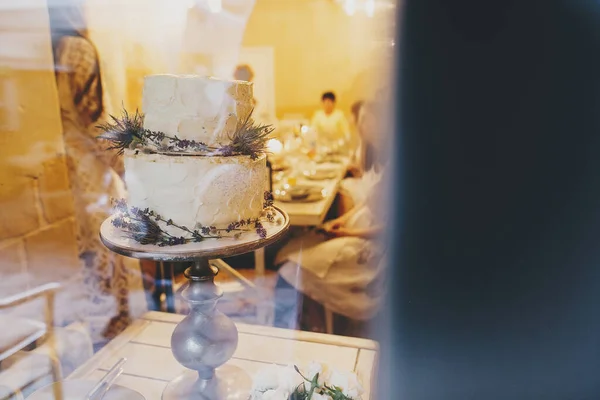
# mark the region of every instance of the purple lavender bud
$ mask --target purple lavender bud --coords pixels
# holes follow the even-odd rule
[[[232,146],[230,145],[226,145],[222,147],[221,146],[219,153],[223,156],[231,156],[234,154],[234,150]]]
[[[265,239],[267,236],[267,232],[262,226],[257,228],[256,227],[256,232],[259,236],[260,238]]]
[[[274,198],[271,192],[267,191],[265,191],[264,194],[264,200],[267,201],[272,201]]]

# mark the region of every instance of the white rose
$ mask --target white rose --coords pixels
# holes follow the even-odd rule
[[[263,392],[270,389],[277,389],[279,385],[279,366],[275,365],[271,365],[260,369],[255,375],[253,381],[253,391]]]
[[[262,400],[288,400],[291,394],[291,393],[287,391],[282,388],[279,388],[275,390],[269,390],[263,393],[262,398]]]
[[[329,386],[339,387],[342,391],[344,395],[349,397],[355,400],[359,400],[361,395],[364,391],[363,387],[359,382],[356,374],[352,373],[344,373],[337,370],[334,370],[331,375],[329,382]]]
[[[307,378],[312,379],[318,372],[319,374],[318,382],[321,385],[328,380],[328,370],[326,365],[315,362],[311,362],[313,363],[309,364],[308,369]]]
[[[349,386],[349,379],[347,375],[340,371],[336,369],[333,369],[333,370],[330,377],[328,382],[329,386],[339,387],[343,390]]]
[[[350,397],[355,400],[360,400],[361,396],[364,392],[364,389],[360,383],[356,374],[351,372],[347,374],[348,380],[348,387],[343,388],[343,392],[346,396]]]
[[[303,382],[303,378],[298,373],[295,369],[293,365],[289,365],[285,367],[279,367],[278,372],[278,386],[286,390],[291,393]]]
[[[317,379],[318,385],[322,387],[326,383],[328,379],[328,375],[327,366],[323,364],[315,362],[312,362],[308,367],[305,376],[312,381],[312,380],[317,373],[319,374],[318,381]],[[306,390],[310,390],[311,386],[311,382],[304,381],[304,385]]]

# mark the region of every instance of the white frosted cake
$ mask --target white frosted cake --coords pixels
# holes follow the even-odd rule
[[[229,81],[196,76],[154,75],[146,77],[143,96],[143,128],[149,132],[159,132],[158,146],[152,147],[147,141],[136,147],[130,146],[124,149],[125,165],[125,181],[128,192],[128,205],[142,210],[148,208],[165,219],[171,219],[173,223],[192,229],[211,226],[224,227],[239,221],[259,218],[263,210],[264,194],[267,183],[266,157],[264,152],[249,155],[227,149],[232,146],[232,139],[251,115],[253,94],[251,82]],[[173,137],[183,150],[177,152],[163,151]],[[175,227],[160,225],[169,234],[179,235],[183,232]],[[205,144],[209,150],[197,152],[188,142]]]
[[[154,131],[159,131],[184,139],[200,141],[209,145],[226,144],[237,127],[238,121],[242,121],[249,117],[253,107],[253,88],[252,83],[241,81],[231,81],[212,78],[187,75],[180,76],[170,75],[154,75],[145,77],[142,104],[142,108],[144,115],[144,128]]]
[[[264,156],[254,160],[247,156],[216,157],[149,154],[128,150],[125,154],[125,179],[129,195],[129,204],[143,209],[148,208],[179,224],[188,226],[192,221],[195,225],[208,226],[225,226],[238,220],[260,217],[263,207],[266,179],[266,162]]]

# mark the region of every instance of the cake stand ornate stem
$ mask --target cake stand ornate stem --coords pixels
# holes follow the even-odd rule
[[[209,260],[243,254],[266,246],[280,239],[289,228],[289,218],[285,212],[276,208],[277,218],[281,223],[262,223],[267,231],[267,238],[261,239],[253,232],[247,234],[238,239],[215,239],[169,247],[162,247],[151,245],[142,245],[124,236],[122,231],[112,226],[110,217],[102,225],[100,234],[102,242],[112,251],[130,257],[160,261],[194,261],[193,265],[183,272],[188,281],[177,293],[190,305],[190,312],[175,328],[171,338],[171,349],[176,360],[188,370],[169,383],[163,393],[162,400],[211,400],[248,399],[250,391],[251,381],[249,377],[242,369],[226,364],[234,354],[238,341],[238,332],[234,323],[225,315],[215,308],[223,292],[213,281],[219,270],[209,264]]]

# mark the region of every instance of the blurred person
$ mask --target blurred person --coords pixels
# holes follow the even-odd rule
[[[96,139],[98,133],[96,126],[104,120],[107,115],[103,94],[102,77],[96,48],[88,38],[83,11],[76,0],[60,1],[49,1],[50,23],[58,91],[64,135],[69,176],[74,199],[79,257],[83,268],[85,290],[90,302],[86,305],[84,318],[90,323],[92,336],[95,342],[114,337],[131,322],[130,288],[136,283],[141,292],[139,263],[135,260],[120,256],[107,249],[99,239],[100,224],[110,215],[110,198],[124,198],[125,192],[122,178],[123,166],[121,158],[106,150],[106,145]],[[135,304],[138,309],[134,314],[140,314],[146,306],[142,293],[135,292],[143,297]]]
[[[242,64],[237,66],[234,72],[234,79],[243,81],[252,82],[253,82],[254,77],[254,73],[252,69],[249,65],[245,64]]]
[[[359,124],[360,111],[363,106],[365,102],[361,100],[355,102],[351,105],[350,112],[350,138],[348,142],[348,148],[350,152],[351,162],[353,167],[356,162],[359,154],[360,145],[361,141],[360,133],[358,128]],[[354,172],[349,169],[349,173]]]
[[[335,313],[337,322],[334,327],[334,333],[355,336],[368,336],[363,321],[368,321],[377,314],[384,291],[383,286],[383,257],[386,251],[379,243],[378,239],[383,230],[384,216],[380,215],[375,204],[381,190],[365,202],[357,205],[347,213],[336,219],[328,221],[319,230],[313,231],[293,239],[280,251],[275,260],[275,264],[280,266],[278,281],[276,287],[276,306],[275,325],[283,328],[323,331],[324,313],[326,309]]]
[[[364,104],[364,101],[360,100],[352,104],[351,109],[351,122],[353,126],[358,126],[358,122],[361,108]]]
[[[322,94],[322,109],[315,112],[310,125],[317,131],[319,138],[319,142],[326,144],[338,143],[340,140],[346,142],[350,139],[350,127],[343,112],[336,109],[336,97],[334,93],[330,91]]]
[[[364,203],[370,192],[380,180],[384,169],[388,161],[388,154],[386,150],[385,129],[382,124],[385,107],[383,98],[376,101],[360,103],[360,107],[353,109],[357,114],[357,128],[361,141],[357,153],[357,161],[348,167],[348,172],[350,176],[343,180],[340,188],[342,211],[352,208],[356,204]]]
[[[362,176],[364,168],[361,164],[364,158],[362,154],[364,146],[362,136],[360,130],[360,115],[365,105],[365,101],[357,101],[351,105],[351,125],[356,134],[357,139],[357,143],[356,145],[350,161],[351,163],[348,167],[348,175],[354,177],[358,177]]]
[[[384,248],[379,244],[378,238],[383,229],[385,217],[381,214],[382,208],[377,205],[384,189],[381,177],[369,183],[369,190],[364,190],[367,184],[363,183],[363,198],[354,202],[354,206],[341,216],[324,224],[321,228],[292,239],[276,256],[275,265],[280,266],[276,294],[276,325],[293,329],[299,325],[301,329],[314,330],[323,319],[317,316],[327,309],[337,314],[339,334],[365,336],[361,321],[370,320],[378,311],[383,290],[382,285]],[[389,157],[383,142],[385,131],[382,126],[384,109],[378,104],[367,103],[361,115],[360,129],[370,133],[364,137],[380,154],[372,165],[378,165],[378,173],[384,173],[384,165]]]
[[[234,72],[234,79],[249,82],[253,82],[254,80],[254,76],[255,76],[254,72],[250,66],[246,64],[242,64],[237,66]],[[257,102],[256,98],[253,98],[253,106],[256,107],[257,103]]]
[[[387,250],[379,242],[379,235],[384,231],[384,208],[379,207],[379,201],[386,189],[383,177],[391,150],[387,144],[385,96],[374,102],[364,102],[358,111],[358,128],[363,140],[370,150],[370,156],[365,164],[370,172],[356,180],[355,191],[351,193],[354,202],[342,216],[327,222],[320,228],[292,239],[276,256],[275,265],[280,266],[276,294],[276,325],[293,329],[298,326],[305,330],[315,330],[324,320],[324,309],[329,310],[336,314],[337,333],[346,335],[365,336],[365,324],[360,322],[371,319],[377,314],[383,294],[383,258]]]

